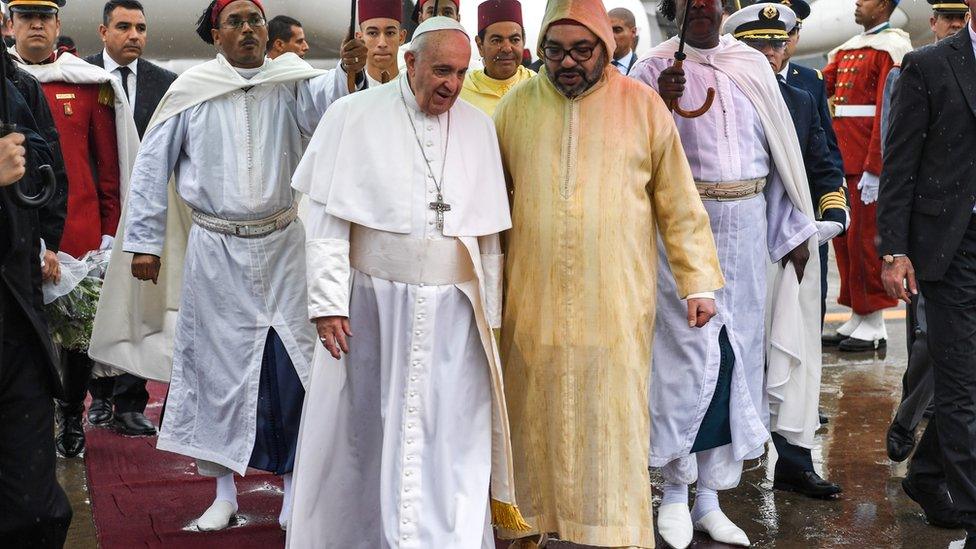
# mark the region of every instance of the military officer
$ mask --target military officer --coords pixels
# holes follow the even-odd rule
[[[852,317],[833,334],[824,336],[824,345],[837,345],[839,350],[848,352],[871,351],[886,346],[887,335],[882,310],[896,306],[897,301],[886,294],[881,282],[881,267],[876,250],[876,206],[881,168],[881,145],[880,108],[885,80],[888,74],[912,48],[908,33],[890,26],[889,20],[898,0],[873,0],[869,2],[858,2],[855,11],[855,21],[864,28],[864,32],[850,39],[828,55],[829,64],[823,71],[828,93],[834,105],[834,128],[837,135],[850,195],[851,222],[845,237],[834,241],[841,282],[839,303],[852,309]]]
[[[805,90],[813,96],[822,122],[830,159],[839,169],[843,171],[843,163],[831,119],[824,79],[821,71],[789,62],[798,46],[803,21],[812,13],[809,4],[803,0],[781,0],[781,4],[791,8],[797,15],[796,23],[792,29],[788,29],[788,39],[784,53],[784,60],[778,73],[788,85]],[[826,313],[826,299],[828,288],[828,270],[829,244],[825,243],[819,248],[821,259],[821,286],[822,314]],[[847,203],[847,192],[846,185],[833,193],[823,196],[821,200]],[[815,204],[819,210],[825,204]]]
[[[744,43],[764,54],[777,77],[780,90],[796,128],[812,198],[819,222],[820,241],[824,244],[844,232],[848,217],[843,172],[830,150],[824,126],[830,121],[821,119],[816,99],[809,91],[788,84],[783,73],[787,63],[788,38],[781,32],[760,33],[758,29],[769,27],[773,31],[784,31],[793,23],[794,15],[791,9],[768,2],[749,6],[732,14],[724,27]],[[828,498],[840,493],[841,487],[820,477],[814,469],[810,450],[792,444],[775,430],[772,435],[779,457],[775,465],[774,488],[796,492],[815,498]]]

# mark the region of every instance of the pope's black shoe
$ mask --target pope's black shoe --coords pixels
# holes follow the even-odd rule
[[[113,404],[111,400],[97,398],[93,398],[89,407],[88,414],[89,423],[93,425],[102,425],[112,420],[113,414]]]
[[[946,491],[942,490],[933,490],[913,481],[909,476],[902,480],[902,486],[906,494],[921,507],[926,517],[927,523],[938,528],[955,529],[963,528],[962,517],[953,507]]]
[[[848,337],[838,344],[838,350],[842,352],[866,352],[884,349],[886,348],[886,339],[882,339],[874,341],[857,339],[857,338]]]
[[[65,406],[58,404],[56,408],[57,431],[56,438],[56,449],[59,455],[66,458],[72,458],[81,454],[85,448],[85,435],[82,423],[83,407]]]
[[[906,429],[894,420],[888,429],[886,440],[886,448],[888,457],[895,462],[902,462],[909,457],[914,448],[916,443],[914,435],[914,431],[910,431]]]
[[[112,425],[115,430],[124,435],[131,436],[151,436],[156,434],[156,428],[152,422],[143,414],[138,412],[126,412],[122,413],[116,413]]]
[[[822,347],[836,347],[843,341],[850,337],[835,332],[835,333],[826,335],[822,335]]]
[[[822,478],[815,471],[805,471],[786,474],[777,471],[774,477],[774,489],[796,492],[811,498],[822,499],[829,499],[841,493],[842,489],[838,484],[832,483]]]

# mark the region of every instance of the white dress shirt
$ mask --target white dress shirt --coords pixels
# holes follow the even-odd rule
[[[628,75],[630,70],[637,61],[635,52],[631,51],[620,59],[613,60],[612,63],[622,75]]]
[[[136,98],[137,74],[138,59],[125,66],[129,68],[131,73],[128,77],[128,81],[124,83],[124,87],[128,90],[128,95],[127,99],[130,106],[134,107]],[[119,69],[124,66],[116,62],[109,54],[107,50],[103,49],[104,68],[117,79],[122,82],[122,75]]]

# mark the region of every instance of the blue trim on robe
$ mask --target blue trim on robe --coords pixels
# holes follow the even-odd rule
[[[714,394],[698,431],[691,453],[704,451],[733,443],[730,422],[730,407],[732,376],[735,360],[734,353],[726,329],[723,325],[719,335],[720,363]]]
[[[257,421],[255,443],[248,466],[280,475],[292,472],[294,466],[301,415],[305,392],[286,349],[274,329],[269,329],[263,356],[259,389]]]

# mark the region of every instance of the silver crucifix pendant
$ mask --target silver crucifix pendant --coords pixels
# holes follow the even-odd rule
[[[436,212],[436,226],[438,230],[443,230],[444,226],[444,213],[450,211],[451,211],[451,205],[443,201],[443,196],[439,193],[436,201],[429,204],[429,208],[435,212]]]

